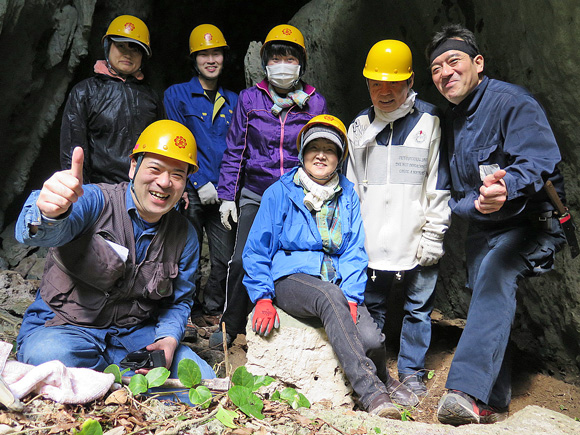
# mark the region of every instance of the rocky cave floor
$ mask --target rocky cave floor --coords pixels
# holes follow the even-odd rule
[[[410,420],[430,425],[420,425],[399,422],[397,427],[392,421],[383,421],[387,429],[369,419],[367,414],[344,409],[331,410],[323,404],[315,404],[313,415],[300,413],[274,402],[267,402],[264,411],[266,421],[248,420],[242,415],[238,421],[240,428],[234,430],[225,428],[216,422],[197,427],[193,426],[183,426],[185,420],[204,420],[209,411],[198,411],[184,405],[164,405],[156,400],[130,400],[125,404],[112,407],[102,399],[84,406],[61,405],[31,395],[23,400],[26,406],[22,414],[0,412],[0,434],[10,433],[17,434],[33,433],[38,434],[69,433],[74,429],[80,429],[83,422],[90,418],[99,420],[109,435],[134,434],[179,434],[183,433],[216,434],[221,433],[246,435],[251,433],[270,434],[282,433],[351,434],[380,433],[439,434],[455,433],[468,427],[454,428],[437,424],[436,413],[438,400],[445,391],[444,384],[455,346],[461,331],[461,324],[444,320],[435,312],[432,346],[428,356],[427,365],[434,375],[428,382],[429,393],[416,408],[410,409]],[[510,410],[511,416],[529,405],[535,405],[564,415],[574,420],[580,417],[580,388],[541,373],[525,362],[525,358],[517,358],[514,362],[516,376],[513,387],[513,399]],[[197,328],[197,340],[186,343],[217,369],[218,375],[222,377],[225,373],[224,352],[209,348],[207,336],[218,327]],[[239,336],[228,351],[228,362],[233,369],[245,363],[246,344],[244,336]],[[2,315],[0,321],[3,326],[0,339],[12,343],[17,328]],[[498,427],[493,432],[491,425],[475,427],[465,433],[537,433],[528,431],[513,431],[506,427]],[[389,365],[392,373],[396,373],[396,353],[390,350]],[[557,433],[580,433],[580,424],[567,420],[567,425],[578,426],[578,432],[567,429]],[[356,419],[352,422],[344,423],[349,415]],[[333,420],[336,414],[341,415],[343,419]],[[376,427],[368,431],[369,422]],[[316,419],[320,412],[327,413]],[[553,413],[547,420],[553,420]],[[327,416],[330,410],[332,417]]]

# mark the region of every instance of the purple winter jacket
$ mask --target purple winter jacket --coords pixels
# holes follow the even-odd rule
[[[227,147],[222,158],[218,188],[218,197],[223,200],[235,200],[236,195],[242,186],[257,194],[261,195],[273,183],[299,163],[296,141],[301,128],[313,117],[327,112],[326,102],[323,96],[315,92],[315,88],[303,82],[303,90],[311,97],[302,109],[295,105],[277,117],[271,111],[273,103],[268,90],[268,82],[264,80],[255,86],[244,90],[240,94],[226,139]]]

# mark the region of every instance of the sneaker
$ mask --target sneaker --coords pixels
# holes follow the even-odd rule
[[[367,410],[368,414],[376,415],[383,418],[394,419],[401,419],[401,413],[396,405],[391,401],[390,397],[386,394],[381,394],[372,401]]]
[[[505,407],[503,408],[490,406],[483,403],[484,402],[477,401],[480,411],[480,424],[491,424],[503,421],[507,419],[509,415],[509,407]]]
[[[399,373],[399,380],[408,388],[419,397],[427,396],[428,391],[426,386],[421,375],[417,374],[407,374]]]
[[[441,423],[454,425],[456,426],[466,424],[489,424],[504,420],[508,417],[508,408],[497,408],[487,405],[465,393],[457,390],[449,390],[449,392],[442,397],[439,402],[437,416]]]
[[[387,389],[387,392],[392,400],[396,403],[404,407],[414,407],[419,403],[419,399],[416,394],[412,391],[406,386],[389,375],[388,380],[385,384]]]

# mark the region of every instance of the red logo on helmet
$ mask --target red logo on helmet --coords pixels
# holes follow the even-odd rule
[[[127,31],[131,32],[135,30],[135,25],[133,23],[129,22],[126,22],[124,26],[126,31]]]
[[[187,144],[187,143],[186,139],[181,136],[177,136],[174,140],[175,145],[180,148],[185,148]]]
[[[211,33],[207,33],[205,34],[204,35],[204,39],[208,42],[212,40],[213,38]]]
[[[324,118],[325,120],[330,121],[334,121],[334,117],[329,115],[325,115]]]
[[[292,30],[289,28],[284,28],[282,31],[282,33],[288,36],[292,34]]]

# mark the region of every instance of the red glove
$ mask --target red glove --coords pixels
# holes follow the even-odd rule
[[[252,314],[252,330],[262,336],[268,336],[272,329],[273,328],[279,328],[279,317],[272,303],[272,299],[259,299],[257,302]]]
[[[357,304],[356,302],[348,301],[351,316],[355,325],[357,324]]]

